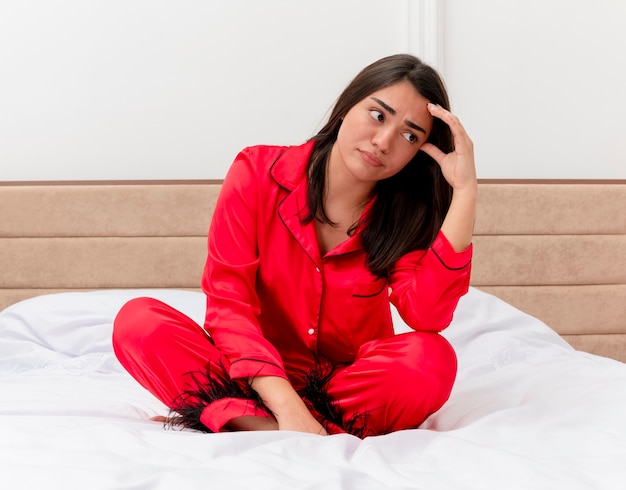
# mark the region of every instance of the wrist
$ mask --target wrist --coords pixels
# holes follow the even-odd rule
[[[264,404],[277,418],[281,415],[287,413],[300,409],[305,404],[292,386],[289,381],[283,378],[270,376],[258,377],[251,380],[250,385],[260,396]]]
[[[467,197],[476,197],[478,192],[478,183],[476,179],[457,187],[453,187],[453,196],[457,195]]]

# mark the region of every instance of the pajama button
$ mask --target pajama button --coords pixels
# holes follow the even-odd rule
[[[311,327],[308,331],[309,336],[310,335],[313,335],[315,332],[316,331],[312,328]]]

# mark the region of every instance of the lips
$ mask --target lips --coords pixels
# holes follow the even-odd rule
[[[382,167],[383,165],[382,161],[372,153],[364,150],[358,150],[361,154],[364,161],[370,165],[374,167]]]

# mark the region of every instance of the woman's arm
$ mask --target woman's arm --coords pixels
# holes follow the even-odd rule
[[[270,150],[256,149],[244,149],[232,164],[223,183],[214,211],[209,232],[207,258],[202,278],[202,288],[207,296],[205,327],[216,345],[229,361],[229,373],[232,378],[250,378],[254,376],[271,376],[286,377],[280,354],[264,336],[258,321],[261,306],[256,289],[259,260],[257,248],[257,233],[260,193],[258,178],[258,165],[269,156],[262,152]]]
[[[418,250],[408,253],[397,261],[389,277],[391,292],[390,299],[407,325],[416,330],[438,332],[446,328],[451,322],[460,297],[467,293],[470,281],[472,251],[472,244],[460,252],[456,252],[444,233],[440,232],[428,250]]]
[[[450,126],[456,149],[448,155],[432,144],[426,142],[420,149],[433,158],[440,166],[444,177],[453,189],[452,201],[439,233],[429,250],[411,252],[398,260],[390,278],[391,300],[406,323],[416,330],[439,331],[448,326],[461,296],[468,291],[470,278],[473,230],[476,210],[477,184],[472,141],[465,131],[458,118],[440,106],[429,104],[428,108],[432,115],[439,118]]]
[[[428,108],[432,115],[440,119],[448,125],[454,138],[455,150],[447,155],[438,148],[430,143],[425,143],[420,149],[433,158],[440,166],[444,177],[453,188],[453,195],[451,204],[441,229],[455,251],[460,252],[466,249],[472,241],[476,209],[477,189],[477,183],[474,159],[473,143],[458,118],[442,107],[434,104],[429,104]]]
[[[263,335],[258,322],[261,307],[256,290],[256,281],[259,264],[256,232],[258,225],[258,206],[263,198],[259,194],[257,160],[272,160],[276,155],[257,154],[260,149],[247,149],[240,153],[227,174],[214,213],[208,240],[208,254],[202,284],[208,300],[205,326],[221,352],[225,354],[230,363],[229,375],[233,378],[245,378],[275,417],[279,430],[291,430],[319,434],[327,434],[324,429],[311,414],[302,400],[286,377],[279,353]],[[234,419],[230,425],[236,429],[247,429],[260,421]],[[270,428],[271,424],[261,428]]]
[[[322,426],[312,415],[300,397],[289,382],[288,380],[279,377],[269,376],[264,376],[251,379],[249,382],[252,388],[259,394],[265,405],[272,413],[277,421],[279,430],[290,430],[323,435],[327,435],[326,430]]]

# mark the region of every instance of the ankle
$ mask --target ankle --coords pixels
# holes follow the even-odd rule
[[[248,416],[242,416],[240,417],[236,417],[232,419],[226,424],[225,429],[232,431],[244,431],[267,430],[278,430],[278,422],[272,417]]]

